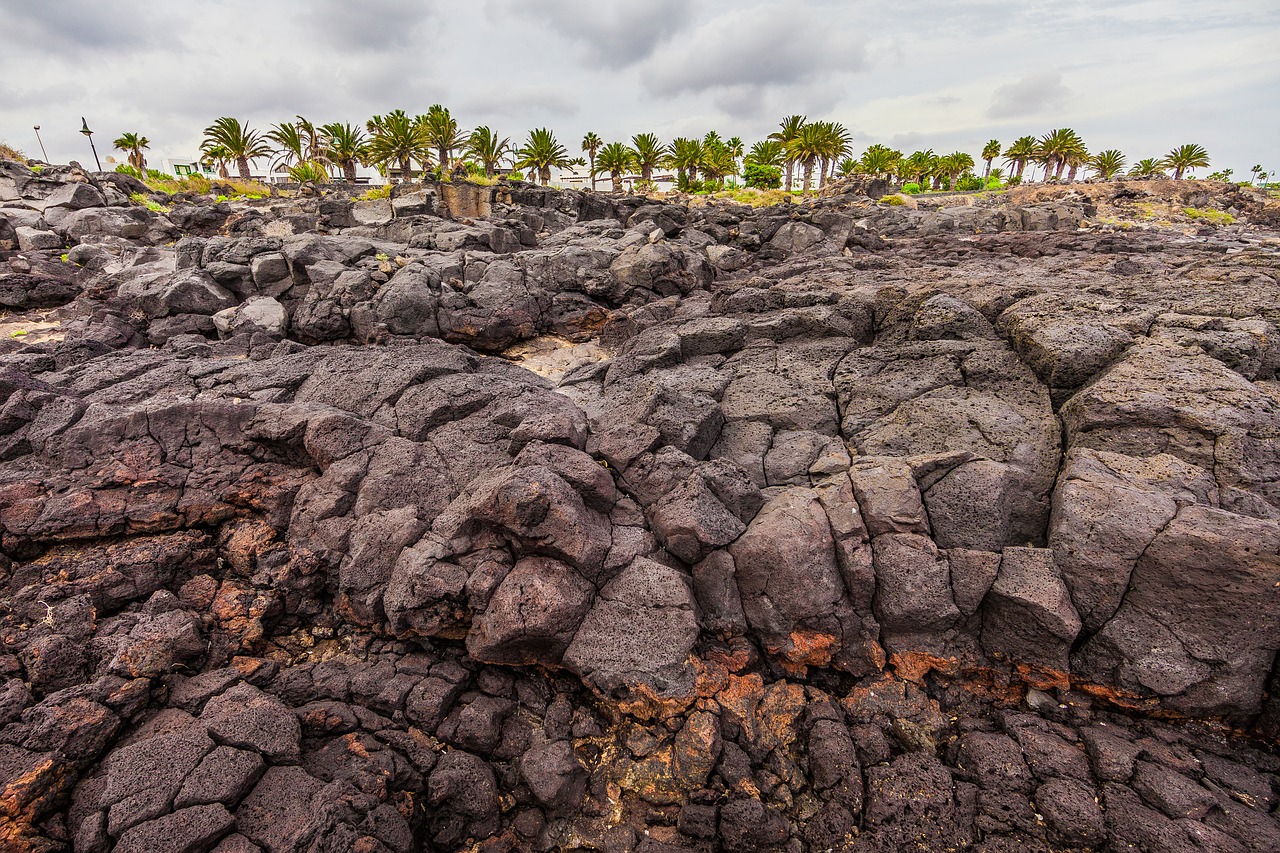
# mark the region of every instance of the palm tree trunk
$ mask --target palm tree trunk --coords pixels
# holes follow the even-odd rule
[[[813,158],[805,159],[803,170],[803,193],[807,195],[810,191],[811,182],[813,167]]]
[[[240,180],[249,180],[251,176],[248,159],[242,156],[237,158],[237,164]]]
[[[545,187],[549,185],[551,174],[550,166],[541,166],[539,172],[540,184]]]
[[[826,174],[828,166],[828,162],[826,158],[823,158],[820,164],[818,189],[822,189],[826,181]]]
[[[786,169],[784,189],[788,192],[792,191],[793,183],[793,175],[794,161],[789,158],[786,162]]]
[[[356,164],[354,160],[348,160],[343,163],[344,176],[347,183],[353,186],[356,182]]]
[[[1077,166],[1073,164],[1069,169],[1067,177],[1067,182],[1070,183],[1074,182],[1078,170]]]
[[[612,191],[616,193],[621,191],[621,171],[611,171],[610,175],[611,179]]]
[[[408,156],[400,158],[400,183],[405,183],[411,180],[411,166],[410,159]]]
[[[1175,173],[1174,180],[1181,180],[1183,175],[1184,168],[1180,166],[1176,168]]]
[[[589,152],[589,156],[591,173],[591,187],[594,192],[596,189],[595,156],[595,154]]]

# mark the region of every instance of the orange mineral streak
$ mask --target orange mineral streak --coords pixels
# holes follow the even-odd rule
[[[36,825],[77,780],[69,765],[50,756],[32,756],[33,760],[15,777],[5,782],[0,792],[0,850],[15,853],[47,849],[47,844],[42,843],[37,846],[39,831]]]
[[[768,654],[779,659],[780,665],[791,675],[798,677],[805,677],[808,666],[823,667],[829,666],[835,653],[839,651],[841,646],[839,639],[832,635],[802,629],[789,633],[787,645],[779,647],[767,647]]]
[[[941,657],[923,652],[909,652],[896,652],[890,657],[889,664],[897,676],[906,680],[918,683],[932,670],[944,675],[954,675],[959,669],[960,663],[956,657]]]

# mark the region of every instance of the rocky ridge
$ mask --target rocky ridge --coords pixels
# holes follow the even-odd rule
[[[1273,201],[1199,182],[1151,189],[1120,184],[929,210],[887,205],[850,191],[780,208],[688,204],[514,185],[434,185],[367,202],[334,195],[237,204],[153,196],[155,210],[131,204],[128,178],[1,163],[0,303],[42,331],[0,343],[0,837],[13,850],[135,851],[454,850],[1273,850],[1279,845],[1280,471],[1280,278]],[[1186,204],[1235,209],[1235,225],[1125,228],[1104,214],[1134,192],[1201,193]]]

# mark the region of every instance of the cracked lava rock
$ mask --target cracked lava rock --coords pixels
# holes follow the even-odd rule
[[[341,193],[239,204],[175,196],[167,213],[128,204],[129,178],[0,162],[0,297],[10,325],[38,317],[40,338],[0,341],[0,845],[13,853],[541,851],[1272,851],[1280,848],[1280,383],[1280,262],[1277,205],[1240,188],[1194,181],[1087,185],[931,210],[882,205],[848,184],[798,204],[756,209],[507,185],[401,188],[393,198],[358,202]],[[1235,210],[1233,227],[1114,227],[1095,218],[1140,197]],[[559,353],[553,369],[525,370],[511,349]]]

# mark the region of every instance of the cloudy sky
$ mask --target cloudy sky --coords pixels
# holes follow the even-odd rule
[[[1099,0],[998,2],[994,0],[798,0],[745,3],[722,0],[481,0],[448,4],[424,0],[201,0],[0,0],[0,140],[38,155],[33,126],[38,124],[51,160],[93,162],[79,127],[86,116],[104,159],[119,132],[137,131],[152,139],[150,160],[195,153],[204,127],[220,115],[234,115],[262,129],[300,113],[315,121],[357,121],[399,107],[416,114],[437,101],[449,107],[465,128],[485,123],[519,142],[531,127],[548,126],[576,153],[582,134],[592,129],[608,141],[651,130],[666,139],[713,129],[751,142],[766,135],[789,112],[841,121],[853,132],[856,150],[876,141],[904,149],[967,150],[976,157],[985,141],[1073,126],[1093,149],[1119,147],[1133,161],[1191,141],[1207,146],[1215,168],[1232,167],[1239,176],[1259,161],[1280,172],[1280,9],[1275,0]]]

